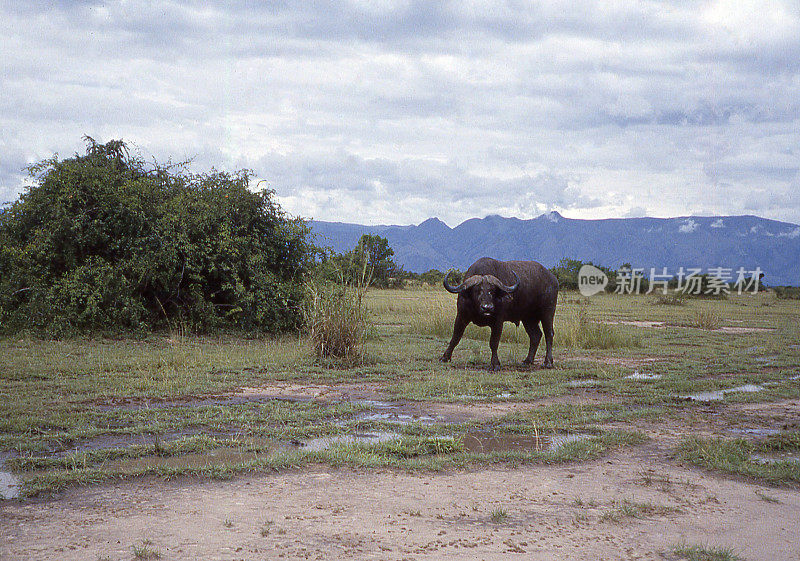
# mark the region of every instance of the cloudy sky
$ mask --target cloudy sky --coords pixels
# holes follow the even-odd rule
[[[413,224],[436,215],[452,226],[468,218],[497,214],[529,218],[554,209],[572,218],[752,214],[800,224],[800,0],[471,2],[426,2],[378,0],[343,2],[144,2],[0,1],[0,203],[15,200],[25,185],[25,166],[57,153],[64,158],[84,150],[83,134],[101,141],[124,139],[143,157],[162,161],[192,158],[195,171],[252,169],[291,214],[317,219],[375,224]]]

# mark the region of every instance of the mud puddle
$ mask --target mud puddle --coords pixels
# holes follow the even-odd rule
[[[471,452],[482,453],[518,451],[553,451],[568,443],[584,440],[592,435],[578,434],[544,435],[519,435],[499,434],[492,431],[477,431],[466,433],[463,437],[464,448]]]
[[[727,389],[712,391],[700,392],[692,394],[680,395],[674,395],[678,399],[692,401],[704,402],[719,401],[724,400],[724,396],[729,393],[741,392],[748,393],[753,393],[763,391],[764,387],[759,385],[749,384]]]
[[[764,437],[771,436],[777,434],[781,434],[783,430],[775,428],[733,428],[728,430],[736,434],[759,437]]]
[[[592,387],[601,384],[601,381],[596,379],[583,379],[581,380],[571,380],[565,383],[568,387]]]
[[[407,413],[400,411],[380,411],[360,414],[356,417],[356,421],[379,422],[404,425],[417,423],[426,425],[447,423],[446,419],[440,415],[428,415],[412,413]]]
[[[10,472],[4,471],[0,471],[0,500],[9,499],[14,499],[19,497],[19,490],[21,483],[20,478]]]
[[[600,322],[609,325],[628,325],[637,327],[650,328],[664,328],[668,325],[663,321],[652,321],[630,320],[607,320]]]
[[[21,482],[20,478],[8,471],[5,471],[5,461],[16,455],[11,453],[0,453],[0,500],[9,499],[14,499],[19,497]]]
[[[300,444],[301,449],[309,451],[323,451],[335,446],[352,446],[360,444],[378,444],[403,438],[399,433],[383,431],[378,432],[360,433],[322,437],[308,440]]]
[[[637,369],[635,372],[625,377],[627,379],[641,381],[658,380],[662,378],[662,375],[658,374],[646,373],[640,373]]]
[[[247,445],[231,446],[224,446],[209,451],[168,456],[151,455],[121,460],[105,461],[102,467],[112,472],[130,475],[134,475],[157,468],[190,469],[198,470],[220,466],[227,466],[256,461],[282,451],[296,449],[296,445],[278,441],[251,443],[255,449],[249,451]]]
[[[133,434],[103,435],[81,440],[70,445],[53,448],[37,454],[32,454],[32,457],[50,457],[59,458],[78,453],[109,449],[126,448],[134,446],[152,446],[178,440],[189,437],[200,436],[221,439],[236,439],[245,436],[241,431],[236,430],[224,431],[199,428],[197,429],[186,429],[166,432],[158,435],[145,433]]]
[[[753,454],[749,457],[753,461],[762,464],[772,464],[784,462],[793,463],[800,463],[800,455],[796,453],[786,453],[773,455],[759,454]]]
[[[89,402],[100,411],[119,410],[161,409],[166,408],[187,407],[227,406],[267,403],[276,401],[305,402],[320,400],[332,402],[366,400],[379,400],[384,394],[381,386],[374,384],[337,384],[333,385],[317,384],[305,384],[290,382],[275,382],[259,387],[243,387],[235,392],[213,395],[192,395],[176,398],[163,399],[128,397],[106,399],[99,402]]]
[[[293,402],[310,401],[315,398],[306,397],[272,396],[260,395],[220,395],[216,396],[189,396],[181,398],[165,400],[151,399],[126,398],[109,400],[101,404],[93,405],[98,411],[108,411],[121,410],[132,411],[152,409],[194,408],[256,404],[265,404],[279,400]]]

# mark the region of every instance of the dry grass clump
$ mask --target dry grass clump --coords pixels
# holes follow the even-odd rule
[[[702,329],[707,329],[711,330],[720,328],[722,323],[722,314],[714,309],[708,308],[703,308],[695,312],[695,318],[693,326]]]
[[[367,284],[329,283],[322,284],[310,283],[309,294],[306,310],[306,324],[309,330],[309,337],[316,357],[320,359],[334,359],[351,363],[358,362],[363,356],[363,347],[369,325],[368,313],[364,300]]]
[[[607,349],[627,347],[638,347],[642,345],[638,337],[621,332],[610,325],[594,321],[589,317],[588,306],[580,302],[575,316],[571,319],[556,332],[557,344],[564,347],[574,347],[589,349]]]

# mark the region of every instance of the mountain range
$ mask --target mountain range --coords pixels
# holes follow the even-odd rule
[[[556,212],[550,212],[533,219],[508,218],[495,215],[467,220],[453,228],[436,218],[431,218],[416,226],[364,225],[319,221],[310,221],[315,244],[341,252],[353,249],[363,233],[376,234],[387,238],[395,253],[394,261],[408,271],[423,272],[432,269],[446,270],[452,266],[464,270],[479,257],[489,256],[502,260],[536,260],[551,268],[563,258],[572,258],[616,269],[625,263],[644,268],[646,277],[653,266],[659,275],[666,266],[668,274],[676,274],[679,267],[709,269],[719,267],[730,268],[734,279],[740,266],[749,272],[761,268],[766,285],[800,285],[800,225],[752,216],[691,216],[671,218],[630,218],[590,220],[565,218]]]

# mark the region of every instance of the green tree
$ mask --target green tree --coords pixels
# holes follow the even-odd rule
[[[436,269],[431,269],[419,275],[419,280],[423,283],[434,286],[441,284],[446,274]]]
[[[358,286],[365,285],[379,287],[397,287],[402,286],[401,282],[405,275],[404,271],[393,262],[392,257],[395,253],[388,243],[387,239],[377,235],[363,234],[354,250],[340,254],[328,249],[318,250],[315,271],[316,281],[343,283]]]
[[[388,287],[398,272],[398,268],[392,259],[394,252],[390,246],[387,239],[377,235],[363,234],[354,250],[354,262],[357,268],[355,272],[358,273],[365,268],[371,280],[371,285],[378,287]]]
[[[100,145],[89,137],[86,155],[60,160],[55,156],[29,168],[35,183],[18,200],[0,212],[0,327],[7,332],[29,328],[52,335],[68,335],[80,332],[138,330],[180,325],[199,332],[228,327],[271,332],[297,328],[301,321],[304,277],[312,261],[308,226],[301,220],[288,218],[273,200],[271,191],[251,192],[249,172],[190,174],[180,166],[150,165],[130,155],[124,142],[116,140]]]

